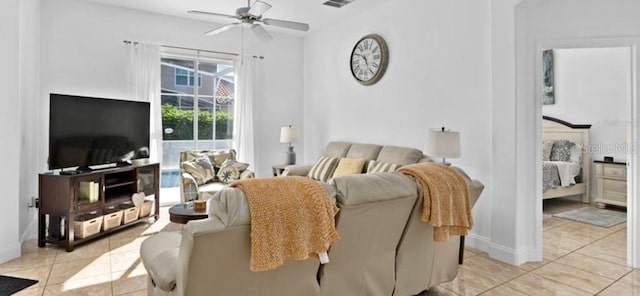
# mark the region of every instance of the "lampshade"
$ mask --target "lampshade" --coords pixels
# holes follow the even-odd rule
[[[293,143],[298,141],[299,137],[299,133],[297,128],[295,127],[287,126],[289,127],[281,127],[280,140],[281,143]]]
[[[425,148],[425,154],[435,157],[452,158],[456,158],[460,157],[460,137],[459,132],[449,131],[451,130],[446,130],[442,129],[429,129],[427,136],[427,140]]]

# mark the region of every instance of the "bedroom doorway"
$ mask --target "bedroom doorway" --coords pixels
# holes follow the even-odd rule
[[[630,46],[600,46],[586,47],[566,44],[562,46],[540,47],[539,60],[542,102],[541,113],[544,117],[540,129],[542,144],[540,149],[543,162],[540,174],[542,193],[541,219],[537,219],[542,233],[543,261],[552,261],[570,254],[567,260],[590,260],[627,266],[627,219],[632,214],[627,214],[626,207],[632,181],[632,174],[626,170],[634,157],[635,148],[631,139],[634,115],[632,111],[634,91],[633,76],[634,48]]]

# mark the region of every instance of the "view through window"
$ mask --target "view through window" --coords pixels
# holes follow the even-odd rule
[[[179,157],[181,151],[199,149],[228,149],[232,147],[235,78],[232,60],[218,59],[164,54],[161,63],[161,109],[163,136],[162,179],[161,188],[173,188],[179,186]],[[197,86],[194,78],[198,77]]]

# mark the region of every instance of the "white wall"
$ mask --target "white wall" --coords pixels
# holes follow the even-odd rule
[[[493,20],[492,33],[493,101],[494,119],[492,128],[495,142],[500,141],[502,145],[494,146],[493,156],[502,156],[493,158],[493,184],[500,183],[502,188],[494,191],[494,199],[492,233],[503,233],[500,237],[507,249],[489,251],[492,256],[502,251],[504,261],[520,263],[541,258],[541,225],[536,225],[535,212],[539,210],[535,183],[537,166],[539,166],[536,133],[539,126],[536,122],[541,114],[540,99],[535,97],[539,89],[536,81],[537,45],[546,42],[564,43],[563,47],[584,47],[621,46],[618,44],[639,44],[635,41],[640,35],[640,24],[635,12],[640,9],[640,2],[631,0],[606,1],[602,0],[587,1],[571,0],[494,0],[492,4]],[[640,219],[630,220],[636,226],[628,228],[628,237],[631,244],[640,233]],[[634,190],[628,209],[639,211]],[[629,245],[629,251],[638,252],[638,245]],[[636,255],[635,267],[640,265]]]
[[[20,141],[20,177],[19,212],[20,220],[19,224],[20,242],[37,236],[37,208],[33,207],[32,198],[38,197],[37,174],[41,172],[37,163],[38,146],[33,144],[38,142],[41,133],[38,129],[44,119],[40,116],[41,112],[39,103],[40,85],[39,69],[40,53],[40,0],[21,0],[20,21],[20,42],[19,49],[20,55],[19,59],[20,77],[19,89],[20,93],[20,122],[21,126]]]
[[[2,206],[0,206],[0,263],[20,255],[19,230],[19,204],[20,140],[20,119],[19,112],[20,91],[19,87],[20,79],[19,57],[20,39],[20,0],[15,0],[0,1],[0,36],[2,40],[2,46],[0,46],[0,63],[3,67],[3,71],[0,71],[0,88],[3,94],[2,99],[2,108],[0,108],[0,124],[3,128],[2,138],[4,143],[0,147],[0,153],[5,156],[3,160],[3,168],[0,172],[0,188],[2,188]]]
[[[489,1],[418,1],[403,0],[387,2],[332,26],[310,34],[305,39],[304,121],[305,163],[313,163],[329,141],[338,140],[414,147],[423,150],[427,129],[445,126],[461,132],[462,157],[451,161],[485,184],[486,189],[473,211],[475,222],[472,237],[490,240],[491,172],[490,159],[491,155],[490,24]],[[378,83],[371,86],[363,86],[354,80],[349,69],[349,56],[354,45],[362,36],[375,32],[384,37],[389,47],[390,57],[387,72]]]
[[[240,30],[232,30],[215,37],[208,37],[201,34],[218,25],[202,22],[103,5],[87,1],[67,0],[43,1],[42,22],[42,86],[41,103],[45,109],[44,116],[48,118],[48,94],[52,92],[118,98],[131,98],[128,86],[127,67],[129,59],[129,47],[123,44],[123,39],[165,45],[217,51],[240,53]],[[257,43],[252,34],[244,50],[246,54],[263,55],[264,81],[265,88],[255,106],[256,163],[250,165],[259,175],[271,175],[271,165],[283,162],[285,146],[279,143],[279,126],[287,124],[302,125],[302,82],[303,46],[302,38],[273,33],[275,39],[268,43]],[[46,165],[47,145],[41,145],[39,168],[45,171]],[[46,130],[46,122],[41,126]],[[303,149],[297,149],[301,155]]]
[[[591,124],[590,135],[590,156],[592,160],[603,160],[603,156],[613,156],[616,161],[626,162],[627,157],[625,148],[626,128],[630,119],[629,109],[631,52],[629,48],[594,48],[554,49],[555,105],[543,105],[542,110],[543,114],[577,124]],[[592,201],[596,194],[596,177],[593,173],[590,181]],[[592,163],[592,172],[596,171]]]

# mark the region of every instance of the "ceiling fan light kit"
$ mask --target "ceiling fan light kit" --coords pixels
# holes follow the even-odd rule
[[[302,31],[308,31],[310,27],[305,23],[296,22],[276,19],[262,18],[263,14],[271,8],[271,5],[263,1],[257,0],[251,6],[249,0],[247,2],[247,7],[241,7],[236,10],[236,15],[231,15],[195,10],[189,10],[188,13],[195,14],[200,14],[210,16],[225,18],[232,18],[240,21],[224,25],[206,32],[205,35],[209,36],[218,34],[230,29],[239,25],[249,25],[254,33],[261,41],[265,42],[271,40],[272,36],[259,24],[261,23],[266,25]]]

